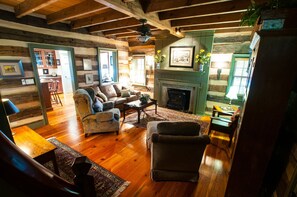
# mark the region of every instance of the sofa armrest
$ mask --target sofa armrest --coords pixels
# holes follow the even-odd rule
[[[108,102],[104,102],[103,105],[103,109],[104,111],[114,108],[114,102],[112,101],[106,101]]]

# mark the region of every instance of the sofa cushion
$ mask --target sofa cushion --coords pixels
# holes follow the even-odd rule
[[[106,95],[101,92],[99,92],[99,94],[98,92],[96,96],[100,97],[104,102],[107,102],[108,101],[108,97],[107,99]]]
[[[126,98],[118,97],[113,97],[109,99],[109,101],[113,101],[115,105],[121,104],[126,102],[127,101]]]
[[[103,110],[103,105],[99,100],[98,98],[95,98],[93,105],[93,110],[96,112],[102,112]]]
[[[200,125],[196,122],[162,122],[157,125],[157,131],[159,134],[168,135],[173,135],[190,136],[199,135],[200,127]]]
[[[118,97],[122,96],[121,95],[122,85],[120,84],[114,84],[113,86],[115,90]]]
[[[97,95],[94,97],[97,98],[100,102],[104,103],[102,102],[107,102],[105,101],[100,97]]]
[[[136,95],[131,95],[125,99],[127,99],[127,102],[135,101],[139,99],[138,98]]]
[[[130,97],[130,91],[127,89],[123,90],[121,90],[121,97]]]
[[[102,93],[106,95],[107,98],[116,97],[117,97],[117,94],[113,86],[114,85],[106,85],[104,86],[100,86],[100,89]]]

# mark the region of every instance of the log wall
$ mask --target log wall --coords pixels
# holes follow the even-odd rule
[[[85,73],[93,73],[94,77],[94,85],[99,84],[97,51],[98,47],[116,49],[118,50],[119,64],[119,70],[120,82],[124,76],[120,73],[128,67],[128,43],[126,42],[113,40],[101,37],[72,32],[56,29],[50,29],[45,25],[40,27],[23,24],[16,19],[10,20],[7,19],[7,15],[0,15],[0,60],[22,60],[25,76],[21,77],[0,80],[0,92],[3,98],[9,98],[20,110],[19,114],[11,115],[9,118],[11,122],[11,127],[14,127],[26,124],[35,124],[42,123],[44,119],[37,87],[36,83],[33,85],[22,85],[21,79],[28,78],[34,78],[34,72],[28,46],[29,43],[40,44],[46,44],[74,48],[75,62],[78,87],[83,87],[87,86],[85,78]],[[92,60],[92,71],[84,71],[82,62],[83,58],[88,58]],[[39,24],[42,19],[38,19]]]

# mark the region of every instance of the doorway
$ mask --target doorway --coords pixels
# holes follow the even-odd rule
[[[55,108],[61,107],[67,103],[67,99],[72,98],[72,95],[75,89],[77,89],[76,68],[74,58],[74,52],[73,48],[67,47],[33,44],[29,44],[29,48],[33,67],[36,84],[38,88],[40,100],[41,102],[44,120],[44,124],[48,124],[47,111],[55,110]]]

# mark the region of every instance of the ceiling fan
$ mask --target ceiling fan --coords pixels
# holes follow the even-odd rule
[[[140,36],[138,36],[138,40],[143,43],[147,42],[151,36],[152,35],[150,29],[151,28],[147,25],[146,24],[147,20],[145,19],[141,19],[139,20],[142,24],[141,26],[137,28],[137,32],[140,33]]]

